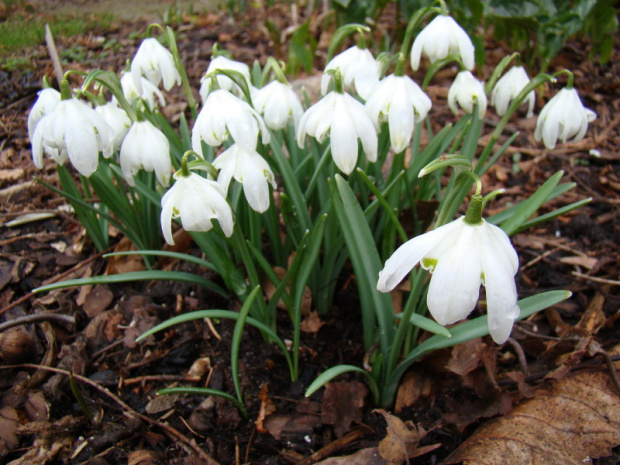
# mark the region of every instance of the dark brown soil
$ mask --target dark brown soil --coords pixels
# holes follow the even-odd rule
[[[103,274],[108,262],[97,255],[76,219],[62,207],[65,201],[34,181],[35,177],[57,186],[56,168],[51,161],[39,172],[32,163],[25,121],[43,75],[54,75],[44,46],[30,52],[33,68],[0,72],[0,140],[0,252],[0,316],[3,322],[42,312],[75,317],[75,325],[53,320],[19,327],[32,337],[34,348],[0,366],[0,458],[0,463],[183,464],[222,463],[282,464],[313,463],[328,456],[345,455],[376,445],[385,435],[385,421],[367,395],[360,410],[345,404],[334,419],[335,399],[354,399],[366,389],[356,376],[343,376],[329,394],[319,393],[306,400],[302,393],[317,374],[334,365],[344,363],[361,366],[364,357],[357,296],[350,270],[343,276],[335,304],[317,333],[303,333],[300,380],[291,384],[283,356],[250,328],[244,335],[240,370],[249,419],[243,419],[229,402],[200,396],[156,397],[156,391],[174,384],[206,386],[234,393],[230,372],[230,342],[233,326],[225,321],[214,322],[215,331],[202,321],[184,324],[136,345],[135,337],[154,324],[179,313],[204,308],[238,309],[239,304],[188,285],[157,282],[109,286],[33,295],[31,290],[45,283],[68,278]],[[572,68],[583,103],[599,115],[582,142],[547,151],[533,140],[533,120],[514,120],[510,129],[522,131],[512,150],[485,179],[486,189],[507,188],[501,202],[514,202],[533,192],[553,172],[565,170],[564,182],[575,182],[575,189],[546,205],[549,209],[591,196],[592,202],[577,211],[513,238],[522,262],[517,284],[521,297],[552,289],[572,290],[573,298],[516,327],[512,343],[497,347],[488,340],[478,366],[463,377],[445,368],[454,353],[444,350],[413,366],[394,414],[429,431],[419,446],[441,444],[436,450],[415,459],[415,464],[437,464],[490,418],[503,414],[542,385],[555,382],[545,377],[563,365],[570,371],[592,362],[605,369],[603,362],[579,350],[579,342],[588,336],[609,350],[618,344],[619,279],[620,124],[620,64],[616,50],[608,64],[600,65],[588,60],[588,44],[577,41],[568,44],[550,68]],[[215,41],[233,53],[235,59],[249,63],[273,55],[283,59],[285,51],[275,47],[263,25],[265,15],[284,29],[289,17],[288,9],[280,6],[266,11],[250,9],[234,21],[213,13],[184,18],[177,27],[179,46],[195,89],[206,67]],[[140,42],[129,38],[132,31],[145,29],[146,24],[133,22],[73,39],[56,38],[60,51],[80,43],[86,52],[80,61],[64,61],[65,68],[120,70]],[[574,330],[595,299],[606,322],[590,333]],[[41,365],[72,372],[93,421],[88,419],[65,375],[36,369]],[[437,126],[448,113],[440,83],[432,89]],[[5,224],[28,213],[50,213],[48,218],[11,227]],[[501,45],[488,40],[487,58],[491,67],[505,54]],[[275,410],[264,431],[259,411],[271,402]],[[279,329],[284,338],[290,337],[290,326],[283,314]],[[321,47],[330,31],[313,30]],[[310,457],[318,449],[333,445],[329,455]],[[178,263],[165,266],[197,272],[196,268]],[[489,129],[498,119],[487,111]],[[523,383],[507,373],[521,372]],[[600,151],[600,158],[588,154],[591,149]],[[494,359],[492,365],[481,362],[485,357]],[[99,386],[88,385],[79,375]],[[350,441],[337,442],[342,435]],[[110,51],[103,45],[116,44]]]

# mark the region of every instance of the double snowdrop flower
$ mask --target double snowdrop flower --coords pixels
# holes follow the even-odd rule
[[[175,84],[180,85],[182,81],[181,75],[176,67],[172,53],[159,43],[158,39],[152,38],[148,38],[143,40],[134,57],[131,64],[131,74],[135,87],[140,95],[142,92],[142,82],[140,78],[143,76],[156,87],[163,81],[163,85],[166,90],[170,90]]]
[[[113,147],[115,151],[120,148],[124,139],[128,132],[131,125],[131,120],[125,111],[119,107],[115,100],[104,104],[96,106],[95,109],[104,119],[112,129],[114,134],[113,143]]]
[[[331,145],[332,157],[337,167],[345,174],[350,174],[356,166],[358,157],[358,137],[361,141],[362,146],[368,160],[374,162],[377,158],[377,128],[361,103],[346,93],[342,93],[342,85],[338,82],[340,78],[336,75],[336,90],[330,92],[307,110],[302,117],[297,134],[298,147],[303,148],[306,134],[313,136],[321,143],[329,134]]]
[[[249,68],[247,64],[229,59],[222,55],[212,58],[205,74],[202,78],[199,93],[203,102],[205,102],[210,92],[213,91],[210,73],[219,70],[224,70],[235,71],[241,74],[244,78],[248,86],[251,87],[251,78]],[[243,97],[243,92],[239,85],[226,75],[218,73],[216,77],[219,88],[224,89],[239,97]]]
[[[390,75],[379,82],[366,102],[365,107],[377,127],[383,122],[388,122],[392,149],[397,153],[403,151],[410,143],[415,124],[423,120],[431,109],[432,104],[430,99],[412,79],[407,76]]]
[[[120,163],[122,172],[127,182],[130,186],[134,186],[135,183],[133,178],[141,168],[150,172],[154,171],[160,184],[165,187],[169,186],[169,181],[172,168],[170,156],[170,148],[168,139],[161,131],[148,121],[144,120],[134,122],[128,132],[120,149]]]
[[[494,341],[499,344],[504,343],[510,335],[514,321],[520,312],[517,302],[516,286],[514,277],[518,269],[518,257],[507,236],[500,228],[489,223],[480,217],[481,196],[477,195],[472,200],[466,216],[412,239],[400,246],[386,262],[384,268],[379,274],[377,289],[382,292],[390,292],[419,262],[422,267],[432,272],[427,298],[427,304],[430,312],[437,322],[443,325],[449,325],[467,317],[476,305],[481,284],[485,285],[489,331]],[[477,214],[471,214],[477,204]]]
[[[254,107],[263,117],[266,124],[270,129],[275,130],[283,129],[292,120],[295,129],[297,129],[299,122],[304,111],[301,103],[297,95],[290,85],[275,80],[255,92],[253,99]]]
[[[534,136],[537,141],[543,140],[545,147],[552,150],[556,145],[558,138],[562,143],[574,136],[574,142],[578,142],[584,137],[589,123],[596,119],[596,113],[589,109],[584,107],[576,90],[570,85],[558,92],[543,108],[538,118]]]
[[[225,198],[226,194],[224,188],[218,183],[182,168],[174,176],[176,181],[161,199],[162,210],[160,216],[162,231],[167,244],[174,245],[171,222],[176,218],[180,218],[183,228],[187,231],[210,231],[213,226],[213,220],[217,219],[222,230],[227,237],[232,236],[234,225],[233,211]]]
[[[251,208],[259,213],[263,213],[268,209],[270,201],[269,184],[275,189],[277,187],[274,175],[268,164],[262,156],[255,151],[248,151],[236,144],[233,145],[217,157],[213,163],[213,167],[220,170],[217,181],[223,188],[226,193],[232,178],[243,185],[243,190],[246,198]]]
[[[236,97],[225,89],[218,89],[209,94],[197,118],[192,131],[192,147],[195,152],[202,154],[201,145],[202,141],[211,146],[218,146],[230,136],[236,143],[250,153],[256,149],[259,130],[261,132],[263,145],[269,143],[270,135],[261,115],[246,102]]]
[[[456,77],[449,90],[448,97],[448,104],[453,113],[458,113],[458,105],[466,112],[471,114],[474,110],[474,106],[478,104],[478,115],[481,119],[486,112],[487,104],[487,99],[483,83],[474,77],[470,71],[460,71]]]
[[[53,158],[57,163],[62,164],[68,158],[81,175],[88,177],[97,169],[100,151],[106,158],[111,156],[113,152],[114,132],[101,115],[85,103],[72,96],[66,79],[61,85],[61,99],[52,110],[40,119],[35,127],[32,139],[32,152],[33,160],[37,168],[42,168],[44,152]]]
[[[503,76],[498,80],[491,93],[491,105],[495,107],[496,111],[499,116],[503,116],[506,112],[513,99],[517,97],[522,90],[529,84],[530,80],[525,69],[521,66],[514,66]],[[535,103],[535,92],[531,91],[527,96],[524,102],[528,104],[527,118],[532,116]]]
[[[474,46],[469,36],[452,17],[443,14],[434,18],[421,32],[414,41],[411,52],[411,66],[413,70],[418,70],[422,53],[426,55],[432,64],[438,60],[443,59],[450,55],[456,55],[460,59],[467,70],[473,69],[475,64]]]
[[[356,92],[362,99],[367,100],[371,93],[374,87],[379,81],[380,71],[380,67],[370,51],[366,48],[361,48],[356,45],[335,56],[327,65],[324,71],[321,82],[321,94],[325,95],[333,78],[333,74],[327,71],[339,69],[342,76],[343,83],[346,88],[354,87]]]

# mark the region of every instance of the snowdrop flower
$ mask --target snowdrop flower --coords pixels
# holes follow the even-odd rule
[[[120,78],[121,84],[125,98],[126,98],[130,104],[138,99],[142,99],[147,103],[148,107],[152,110],[156,108],[158,102],[160,106],[164,107],[166,103],[162,92],[154,85],[144,77],[140,77],[141,91],[139,92],[134,83],[132,75],[129,73],[123,73]]]
[[[379,82],[380,66],[367,48],[361,48],[356,45],[346,50],[333,58],[327,65],[324,71],[321,82],[321,94],[324,96],[334,75],[327,71],[339,69],[343,80],[344,86],[349,88],[353,85],[357,93],[362,99],[367,100],[374,86]]]
[[[249,87],[251,87],[251,79],[249,67],[247,64],[229,59],[222,55],[219,55],[211,60],[206,72],[202,78],[199,93],[203,102],[205,102],[209,93],[213,90],[211,80],[209,74],[217,70],[229,70],[238,72],[243,75]],[[243,97],[243,90],[230,78],[223,74],[217,74],[216,78],[220,88],[231,92],[238,97]]]
[[[492,225],[481,218],[478,209],[477,220],[469,220],[477,216],[471,214],[472,205],[483,200],[479,195],[473,198],[466,216],[412,239],[400,246],[386,262],[384,268],[379,274],[377,289],[382,292],[390,292],[418,262],[422,267],[432,272],[427,299],[428,310],[439,324],[448,325],[465,318],[474,308],[479,296],[479,288],[482,283],[486,289],[489,331],[494,341],[500,345],[508,339],[514,322],[520,312],[517,302],[516,286],[514,277],[518,269],[518,257],[507,236],[499,227]]]
[[[61,97],[60,92],[52,88],[45,88],[39,92],[37,100],[33,106],[28,116],[28,131],[30,140],[32,141],[36,125],[43,117],[53,111],[56,106],[60,101]]]
[[[377,127],[383,122],[388,122],[392,148],[397,153],[403,151],[410,143],[415,124],[423,120],[427,115],[432,105],[431,100],[412,79],[407,76],[390,75],[379,82],[366,102],[365,107]]]
[[[168,187],[172,168],[170,156],[170,149],[169,142],[165,135],[156,127],[150,121],[135,121],[131,126],[120,149],[120,163],[122,172],[127,182],[130,186],[134,186],[135,183],[133,178],[141,168],[150,172],[154,171],[159,182],[163,187]]]
[[[558,92],[543,108],[538,118],[534,136],[537,141],[543,140],[545,147],[552,149],[554,148],[558,139],[563,142],[574,136],[573,142],[577,142],[583,139],[589,123],[593,121],[597,117],[596,113],[591,110],[584,107],[580,99],[576,90],[571,86],[567,86]]]
[[[479,117],[482,118],[486,112],[487,102],[484,86],[479,80],[474,77],[470,71],[461,71],[456,77],[449,90],[448,97],[448,104],[453,113],[457,114],[458,110],[457,103],[466,113],[472,113],[474,109],[474,104],[478,104]]]
[[[114,135],[113,131],[100,114],[85,103],[71,96],[67,80],[61,84],[61,99],[53,110],[41,119],[36,126],[32,140],[32,152],[33,160],[38,169],[43,167],[42,157],[44,152],[61,164],[68,158],[81,175],[88,177],[97,169],[100,151],[106,158],[112,156]]]
[[[131,120],[125,111],[119,107],[115,100],[95,107],[95,109],[104,119],[112,129],[114,134],[113,143],[113,149],[118,151],[131,125]]]
[[[341,91],[342,86],[337,84],[340,78],[336,77],[336,90],[329,93],[306,111],[302,117],[297,133],[297,140],[299,147],[303,148],[306,134],[313,136],[321,143],[329,134],[331,143],[331,154],[336,165],[344,174],[350,174],[356,166],[358,157],[358,137],[361,141],[362,146],[368,160],[374,162],[377,158],[377,127],[365,110],[363,105],[351,96]]]
[[[262,114],[267,127],[274,130],[283,129],[288,123],[292,119],[295,129],[297,129],[299,122],[304,111],[301,103],[297,95],[290,85],[275,80],[258,90],[253,97],[254,106],[258,112]]]
[[[467,70],[473,69],[475,64],[474,53],[474,46],[469,36],[459,25],[453,18],[447,15],[439,15],[432,20],[421,32],[414,41],[411,52],[411,66],[414,71],[419,68],[421,53],[427,55],[431,63],[445,58],[449,55],[453,54],[458,56]]]
[[[491,105],[495,107],[496,111],[499,116],[503,116],[506,112],[511,102],[524,88],[530,81],[526,71],[522,66],[514,66],[503,76],[498,80],[491,93]],[[527,96],[524,103],[528,103],[528,108],[527,117],[532,117],[535,103],[535,92],[531,91]]]
[[[201,140],[212,146],[218,146],[230,136],[235,142],[247,151],[252,151],[256,149],[258,133],[261,132],[263,144],[267,144],[270,140],[270,135],[261,115],[246,102],[236,97],[228,91],[223,89],[218,89],[209,94],[197,118],[192,131],[192,146],[194,151],[201,154]]]
[[[209,231],[213,228],[212,219],[217,219],[224,233],[228,237],[232,236],[234,223],[232,210],[225,197],[225,192],[221,185],[214,181],[188,171],[185,175],[182,169],[174,175],[176,182],[161,199],[162,209],[160,218],[163,235],[168,244],[174,245],[171,224],[172,219],[180,217],[183,228],[187,231]]]
[[[260,213],[264,212],[268,209],[270,200],[269,189],[269,183],[274,189],[277,187],[274,175],[267,162],[255,151],[246,151],[237,144],[233,144],[232,146],[217,157],[213,163],[213,167],[220,170],[217,181],[226,191],[232,178],[241,183],[247,200],[252,209]]]
[[[143,76],[154,85],[157,86],[163,81],[164,88],[169,91],[175,84],[180,85],[182,80],[180,74],[175,65],[172,53],[159,43],[158,39],[152,38],[148,38],[143,40],[134,57],[131,64],[131,74],[138,93],[142,94],[142,82],[140,77]]]

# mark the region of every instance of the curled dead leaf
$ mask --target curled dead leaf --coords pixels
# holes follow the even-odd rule
[[[535,397],[518,406],[509,414],[479,429],[445,460],[442,465],[460,464],[493,465],[518,464],[547,465],[582,465],[587,460],[611,455],[613,448],[620,444],[620,396],[607,373],[599,372],[580,372],[557,383],[550,389],[539,391]]]

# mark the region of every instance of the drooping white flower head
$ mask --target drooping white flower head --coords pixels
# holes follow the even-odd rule
[[[131,63],[131,73],[135,87],[140,95],[142,92],[142,82],[140,77],[143,76],[154,85],[157,86],[163,81],[163,85],[166,90],[170,90],[175,84],[180,85],[182,81],[180,74],[175,65],[172,53],[159,43],[158,39],[152,38],[148,38],[143,40],[134,57]]]
[[[190,173],[186,176],[180,171],[174,175],[176,182],[166,193],[162,198],[161,225],[164,238],[168,244],[174,245],[171,222],[175,218],[180,218],[183,228],[187,231],[209,231],[213,228],[212,219],[217,219],[225,235],[229,237],[233,234],[234,220],[232,210],[225,197],[225,192],[221,185],[214,181],[205,178],[195,173]]]
[[[380,67],[370,51],[366,48],[361,48],[356,45],[335,56],[327,65],[321,80],[321,94],[325,95],[333,78],[332,74],[328,73],[329,70],[339,69],[342,77],[345,88],[349,88],[354,87],[356,92],[362,99],[367,100],[373,88],[379,81],[380,71]]]
[[[127,182],[130,186],[134,186],[135,183],[133,178],[141,168],[150,172],[154,171],[159,182],[163,187],[168,187],[172,168],[171,162],[169,141],[163,133],[150,122],[146,121],[137,121],[132,124],[121,147],[120,154],[120,163],[122,172]]]
[[[498,80],[493,89],[491,95],[491,105],[495,107],[496,111],[499,116],[503,116],[506,112],[511,102],[524,88],[530,81],[526,71],[522,66],[514,66],[503,76]],[[531,91],[524,102],[528,104],[527,118],[532,116],[535,103],[535,92]]]
[[[61,97],[60,92],[52,88],[45,88],[40,91],[38,95],[39,95],[28,116],[28,131],[30,140],[32,141],[34,134],[35,128],[39,121],[46,115],[53,111],[56,106],[60,101]]]
[[[474,105],[478,103],[478,111],[480,119],[484,116],[487,106],[487,99],[483,83],[474,77],[470,71],[459,72],[449,90],[448,97],[448,104],[453,113],[458,113],[458,109],[457,104],[466,112],[471,114],[474,109]]]
[[[232,178],[243,185],[243,190],[246,198],[251,208],[260,213],[265,212],[269,207],[270,200],[269,187],[270,184],[274,190],[277,186],[274,175],[270,167],[263,157],[255,151],[247,151],[236,144],[233,145],[217,157],[213,162],[213,166],[220,170],[217,181],[226,191]]]
[[[220,55],[212,59],[204,75],[201,80],[200,95],[203,103],[206,101],[207,97],[212,90],[211,80],[209,74],[214,71],[219,70],[229,70],[239,72],[245,79],[248,87],[251,87],[251,79],[249,67],[247,64],[229,59],[222,55]],[[220,88],[228,91],[239,97],[243,97],[243,90],[230,78],[223,74],[217,74],[217,81]]]
[[[131,120],[125,111],[119,107],[115,100],[104,104],[96,106],[95,109],[104,119],[112,129],[114,134],[113,145],[114,150],[118,150],[120,147],[131,125]]]
[[[295,130],[298,128],[299,122],[304,111],[301,103],[297,95],[290,85],[280,82],[276,80],[271,82],[257,91],[253,96],[253,101],[255,109],[262,115],[267,126],[271,129],[276,130],[283,129],[292,119]]]
[[[432,20],[420,33],[415,39],[411,51],[411,66],[413,70],[418,70],[422,53],[428,57],[431,63],[444,58],[452,54],[457,55],[461,60],[466,69],[471,70],[474,68],[475,64],[474,46],[470,38],[463,28],[450,16],[446,15],[439,15]]]
[[[113,152],[114,131],[105,121],[102,116],[84,102],[73,97],[60,100],[54,109],[40,120],[36,126],[32,141],[32,152],[33,160],[38,169],[43,167],[42,157],[44,152],[61,164],[68,158],[81,175],[88,177],[97,169],[100,151],[106,158],[111,156]]]
[[[543,108],[538,118],[534,136],[537,141],[543,140],[545,147],[552,150],[556,145],[558,138],[562,143],[574,136],[573,142],[578,142],[584,137],[588,127],[588,123],[593,121],[597,116],[595,112],[589,109],[584,107],[577,92],[574,88],[565,87],[558,92]]]
[[[412,79],[407,76],[390,75],[379,82],[366,102],[365,107],[377,127],[383,122],[388,122],[392,148],[397,153],[403,151],[410,143],[415,124],[423,120],[431,109],[432,104],[430,99]]]
[[[163,94],[158,87],[154,85],[144,77],[140,77],[141,87],[141,92],[138,92],[133,80],[131,73],[124,72],[121,76],[120,80],[124,95],[128,102],[132,103],[139,98],[143,99],[151,110],[155,109],[158,103],[162,108],[166,103]]]
[[[225,89],[219,89],[210,93],[197,117],[192,133],[192,146],[194,151],[201,155],[201,140],[212,146],[218,146],[230,137],[239,145],[247,151],[255,151],[257,144],[257,138],[260,130],[263,143],[267,144],[270,140],[270,135],[261,115],[246,102],[236,97]]]
[[[361,103],[346,93],[332,91],[308,109],[302,117],[297,133],[297,140],[299,147],[303,148],[306,134],[312,135],[321,143],[329,134],[330,138],[332,157],[337,167],[345,174],[350,174],[356,166],[358,157],[358,137],[361,141],[362,146],[368,160],[374,162],[377,158],[377,128]]]
[[[507,236],[501,229],[483,220],[477,224],[468,224],[463,216],[457,220],[414,238],[400,246],[386,262],[384,268],[379,274],[377,289],[382,292],[389,292],[418,264],[432,272],[427,299],[427,304],[430,312],[437,322],[443,325],[451,324],[465,318],[474,308],[479,296],[479,289],[481,284],[485,285],[488,316],[489,331],[494,341],[500,345],[508,339],[514,322],[520,312],[517,302],[516,286],[514,277],[518,269],[518,257]]]

